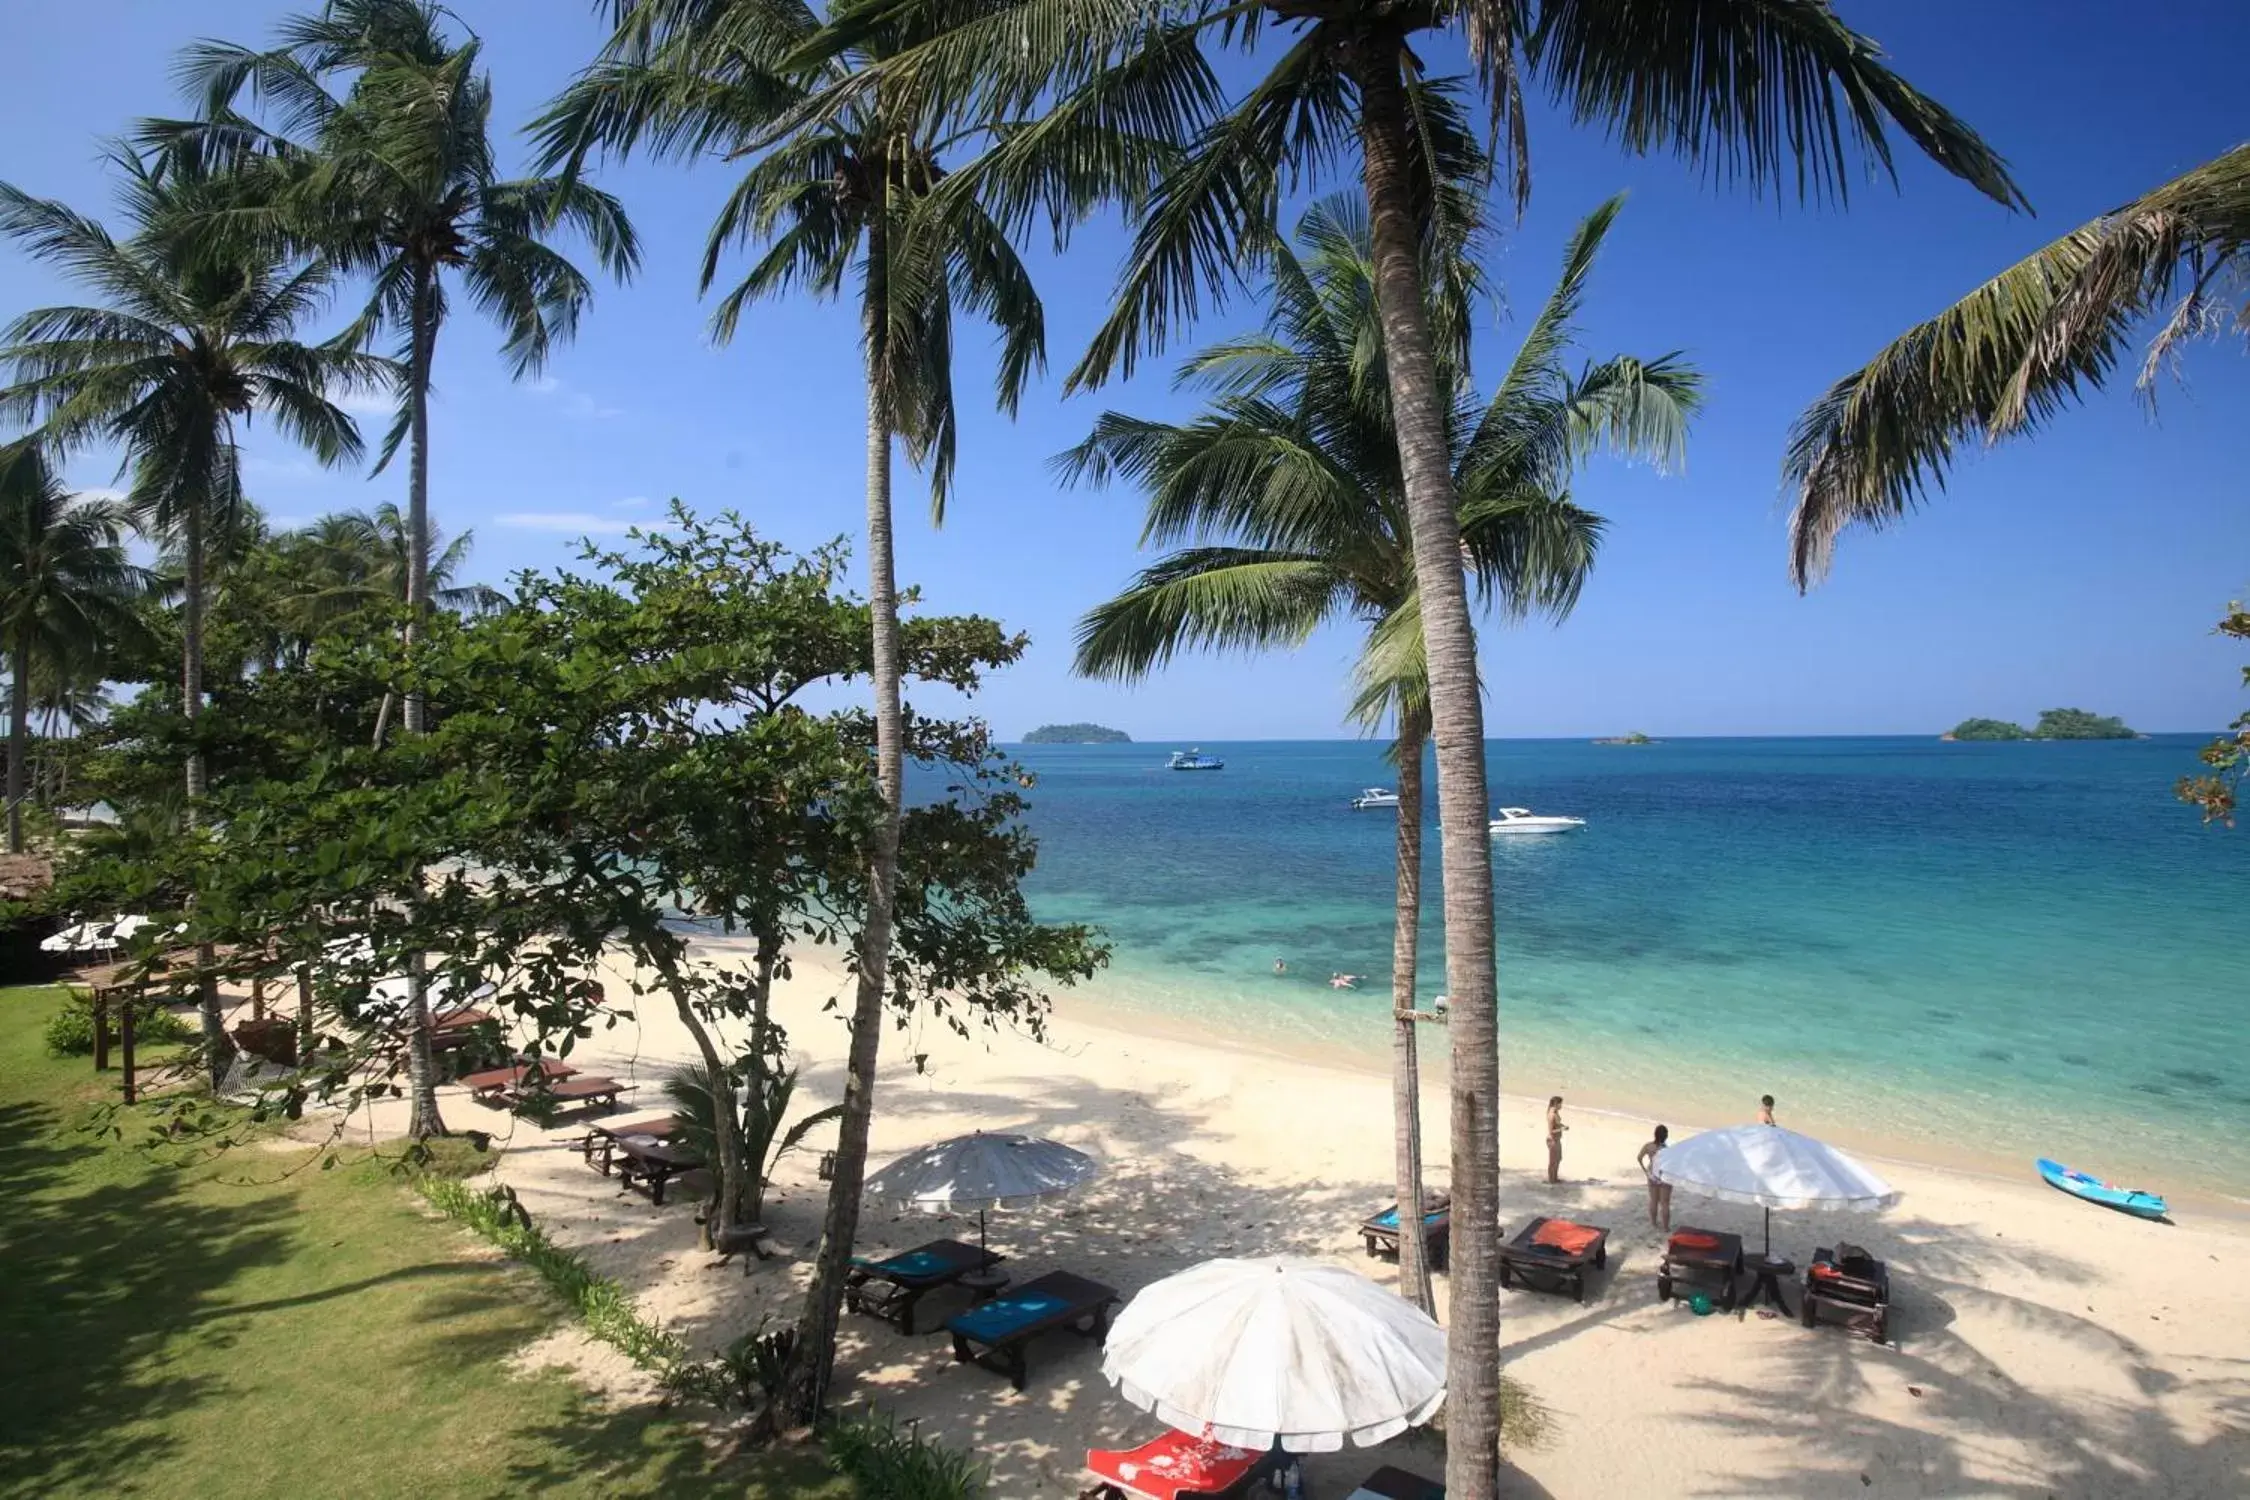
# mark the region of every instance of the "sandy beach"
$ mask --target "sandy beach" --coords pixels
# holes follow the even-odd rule
[[[1890,1261],[1895,1347],[1749,1312],[1702,1317],[1653,1295],[1658,1247],[1635,1160],[1648,1120],[1573,1108],[1561,1186],[1545,1184],[1538,1100],[1510,1097],[1504,1107],[1503,1223],[1555,1211],[1613,1228],[1609,1263],[1585,1301],[1518,1289],[1503,1295],[1507,1365],[1553,1416],[1545,1442],[1512,1452],[1511,1494],[1563,1496],[2230,1496],[2250,1488],[2250,1225],[2190,1213],[2177,1225],[2141,1222],[2086,1206],[2039,1185],[1890,1160],[1879,1164],[1905,1199],[1883,1216],[1774,1215],[1775,1252],[1803,1260],[1842,1235]],[[990,1218],[989,1237],[1019,1279],[1065,1267],[1126,1293],[1212,1255],[1322,1256],[1388,1282],[1391,1266],[1366,1258],[1353,1226],[1390,1199],[1391,1111],[1387,1076],[1126,1024],[1091,1000],[1063,997],[1045,1041],[919,1024],[885,1035],[873,1159],[972,1128],[1029,1130],[1095,1154],[1105,1173],[1077,1197]],[[543,1132],[448,1091],[449,1124],[499,1130],[500,1175],[552,1234],[628,1284],[644,1309],[705,1349],[795,1310],[824,1201],[812,1150],[784,1162],[765,1219],[789,1254],[744,1270],[696,1251],[692,1182],[658,1209],[585,1166],[573,1123]],[[1093,1342],[1056,1334],[1033,1349],[1029,1390],[954,1360],[942,1333],[905,1338],[871,1318],[846,1314],[839,1356],[839,1400],[871,1402],[985,1458],[1000,1496],[1076,1495],[1087,1446],[1132,1446],[1160,1429],[1103,1383]],[[803,956],[775,1000],[804,1070],[800,1101],[838,1098],[846,1030],[828,1002],[846,992],[837,970]],[[662,1073],[691,1050],[669,1009],[649,1000],[572,1057],[635,1084],[627,1109],[658,1107]],[[1436,1440],[1412,1434],[1378,1450],[1314,1456],[1305,1467],[1314,1495],[1341,1495],[1378,1462],[1439,1474]],[[570,1365],[622,1401],[649,1394],[623,1359],[565,1330],[531,1356]],[[862,1219],[862,1253],[976,1232],[969,1222],[877,1211]],[[1756,1249],[1758,1213],[1678,1195],[1673,1221],[1744,1233]],[[1426,1132],[1437,1182],[1446,1159],[1439,1079],[1428,1081]],[[954,1310],[932,1299],[926,1327]]]

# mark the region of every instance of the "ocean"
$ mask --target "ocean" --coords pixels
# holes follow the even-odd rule
[[[1504,1088],[1641,1110],[1664,1105],[1703,1125],[1750,1118],[1760,1093],[1776,1094],[1783,1123],[1839,1139],[2024,1173],[2040,1153],[2158,1189],[2250,1198],[2249,832],[2208,828],[2170,793],[2202,737],[2164,736],[2128,742],[1947,744],[1928,738],[1688,739],[1635,748],[1556,741],[1494,741],[1488,748],[1493,802],[1586,818],[1577,833],[1494,841]],[[1030,895],[1041,916],[1098,923],[1116,947],[1096,1000],[1268,1047],[1387,1064],[1394,813],[1348,808],[1358,788],[1395,781],[1374,741],[1204,744],[1226,770],[1184,774],[1162,769],[1170,745],[1010,747],[1037,778],[1029,820],[1041,843]],[[1432,797],[1420,994],[1444,990]],[[1329,987],[1337,970],[1365,976],[1353,992]]]

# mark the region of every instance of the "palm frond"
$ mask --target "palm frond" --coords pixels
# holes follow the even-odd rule
[[[1086,614],[1077,629],[1074,671],[1090,678],[1131,679],[1156,670],[1184,650],[1261,650],[1302,645],[1348,590],[1340,576],[1320,558],[1243,548],[1194,548],[1175,553],[1140,573],[1123,593]]]

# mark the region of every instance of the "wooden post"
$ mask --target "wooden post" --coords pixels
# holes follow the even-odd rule
[[[121,1063],[123,1075],[123,1102],[129,1106],[136,1102],[134,1051],[135,1035],[135,1012],[142,993],[140,986],[135,986],[122,1007],[120,1032],[121,1044]]]

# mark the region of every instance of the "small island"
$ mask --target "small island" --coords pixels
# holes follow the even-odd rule
[[[1131,743],[1130,736],[1118,730],[1090,723],[1071,723],[1041,726],[1027,734],[1021,742],[1027,744],[1116,744]]]
[[[2043,710],[2036,725],[2029,729],[2012,722],[1986,718],[1970,718],[1940,738],[1950,742],[2045,740],[2106,740],[2135,739],[2143,737],[2117,717],[2097,715],[2083,709],[2064,708]]]
[[[1598,745],[1633,746],[1646,746],[1661,743],[1640,731],[1632,731],[1620,736],[1607,737],[1594,739],[1592,743]]]

